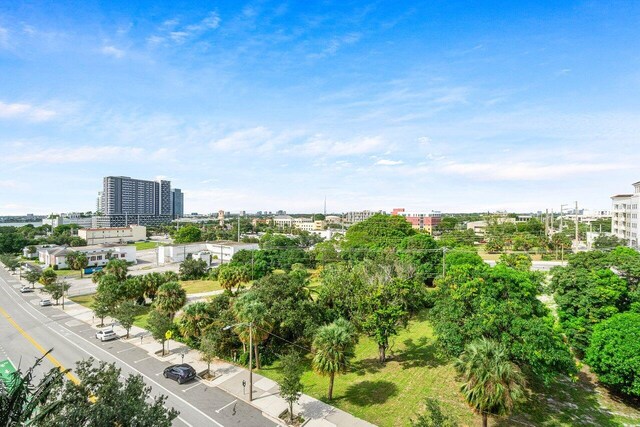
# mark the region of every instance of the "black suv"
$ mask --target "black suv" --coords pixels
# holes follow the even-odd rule
[[[190,365],[186,364],[180,364],[178,365],[173,365],[168,367],[164,370],[163,374],[165,378],[170,378],[176,380],[178,384],[182,384],[196,377],[196,372],[194,368]]]

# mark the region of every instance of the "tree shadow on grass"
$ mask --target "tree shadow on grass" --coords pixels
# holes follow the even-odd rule
[[[377,358],[371,358],[369,359],[364,359],[355,361],[351,363],[351,371],[355,373],[360,376],[368,374],[374,374],[380,371],[380,369],[384,367]]]
[[[434,341],[426,337],[421,337],[417,340],[409,339],[403,341],[405,348],[402,352],[399,352],[395,358],[400,364],[403,370],[416,367],[428,367],[432,368],[443,365],[447,363],[447,358],[440,354],[435,345]]]
[[[351,385],[348,387],[343,398],[354,405],[362,407],[385,403],[390,397],[397,396],[398,388],[394,383],[387,381],[365,381]]]
[[[584,372],[580,372],[576,383],[565,377],[560,377],[547,386],[540,383],[529,383],[530,390],[528,401],[520,406],[511,417],[497,421],[496,426],[504,427],[523,422],[538,426],[575,425],[601,426],[606,427],[621,426],[622,424],[614,419],[613,414],[601,405],[598,399],[598,393],[592,381]]]

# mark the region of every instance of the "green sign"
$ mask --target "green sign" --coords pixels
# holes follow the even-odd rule
[[[2,380],[8,389],[11,390],[13,386],[14,377],[13,373],[15,373],[16,369],[10,360],[4,360],[0,362],[0,380]]]

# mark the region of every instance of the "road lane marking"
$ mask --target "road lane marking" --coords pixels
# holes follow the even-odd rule
[[[152,358],[152,356],[147,356],[149,357],[146,357],[142,359],[132,362],[134,363],[138,363],[148,359]]]
[[[15,329],[37,349],[52,363],[62,371],[65,371],[66,369],[52,354],[47,352],[40,344],[18,325],[12,317],[0,306],[0,312]],[[68,370],[65,374],[68,378],[76,384],[80,384],[78,378],[69,371]]]
[[[182,417],[179,416],[176,418],[189,427],[193,427],[192,425],[182,418]]]
[[[120,353],[132,350],[137,349],[137,347],[133,347],[129,348],[115,352],[119,354]]]
[[[226,408],[233,404],[237,402],[237,399],[236,399],[231,402],[215,411],[217,413],[219,413]]]

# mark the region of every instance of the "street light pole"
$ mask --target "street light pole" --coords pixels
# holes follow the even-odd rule
[[[252,352],[253,354],[252,331],[252,322],[250,322],[249,325],[249,343],[250,347],[249,352],[250,353],[249,358],[250,371],[249,376],[249,386],[250,388],[249,393],[249,401],[250,403],[253,399],[253,380],[252,382],[253,367]]]

